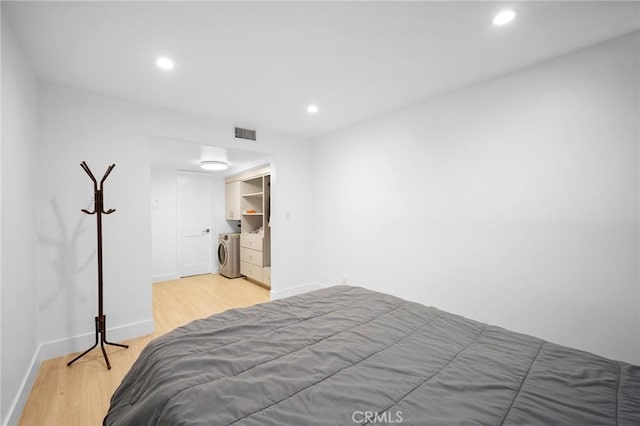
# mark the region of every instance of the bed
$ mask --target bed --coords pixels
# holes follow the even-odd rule
[[[478,322],[403,299],[357,287],[336,286],[243,309],[230,310],[183,326],[149,343],[113,395],[104,425],[270,425],[437,424],[640,425],[640,367],[612,360]]]

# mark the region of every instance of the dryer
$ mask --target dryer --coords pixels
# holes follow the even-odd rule
[[[241,276],[240,271],[240,233],[223,233],[219,235],[219,242],[217,252],[218,261],[220,274],[228,278],[236,278]]]

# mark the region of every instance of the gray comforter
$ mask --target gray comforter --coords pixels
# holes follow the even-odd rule
[[[105,425],[289,425],[404,424],[408,425],[487,424],[585,425],[640,424],[640,368],[481,323],[395,297],[355,287],[338,286],[248,308],[232,310],[193,322],[149,343],[113,395]]]

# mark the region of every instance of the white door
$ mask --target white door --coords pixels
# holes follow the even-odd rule
[[[184,172],[178,172],[177,196],[178,202],[178,229],[179,245],[178,249],[179,265],[179,273],[180,277],[212,273],[212,180],[210,176],[205,174]]]

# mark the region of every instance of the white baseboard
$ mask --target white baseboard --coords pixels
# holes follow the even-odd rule
[[[179,274],[178,273],[175,273],[171,274],[164,274],[156,275],[152,276],[152,283],[156,283],[166,281],[170,281],[177,280],[181,278]],[[216,266],[212,268],[211,274],[216,274],[219,272],[219,268]]]
[[[13,426],[18,424],[21,415],[38,373],[41,362],[48,359],[53,358],[88,349],[95,341],[95,332],[85,334],[49,342],[38,345],[30,363],[29,368],[22,382],[18,392],[7,412],[6,420],[2,426]],[[149,320],[107,329],[107,336],[110,342],[119,342],[125,340],[150,334],[154,332],[154,324],[153,320]]]
[[[287,288],[280,290],[270,290],[270,296],[271,300],[274,300],[292,296],[320,289],[325,288],[325,286],[321,284],[317,283],[306,283],[298,286]]]
[[[180,276],[176,273],[172,273],[174,274],[166,274],[156,275],[152,276],[152,282],[154,283],[158,282],[176,280],[180,278]]]
[[[82,351],[90,347],[95,341],[95,331],[72,337],[53,341],[41,344],[40,357],[41,361],[73,353]],[[154,332],[154,324],[153,320],[148,320],[140,322],[129,324],[122,326],[110,328],[107,329],[107,337],[109,341],[116,342],[146,335]]]

